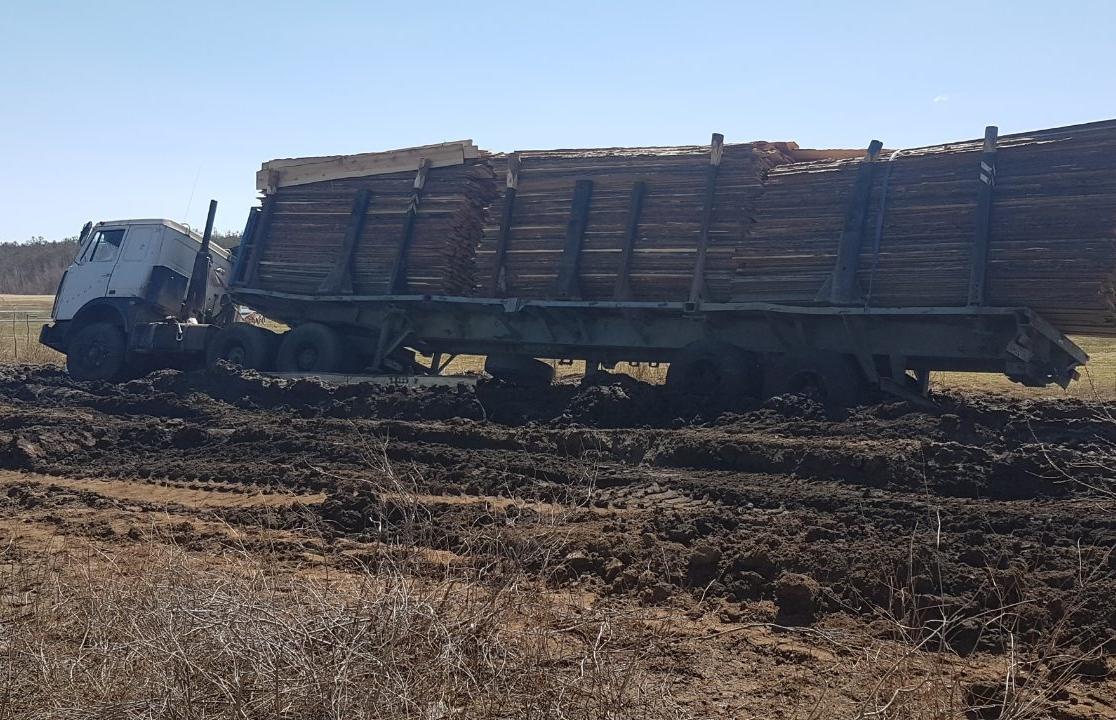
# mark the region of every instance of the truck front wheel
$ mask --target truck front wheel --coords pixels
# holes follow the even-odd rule
[[[80,329],[70,340],[67,346],[67,370],[71,377],[78,380],[94,380],[111,382],[124,379],[127,373],[127,357],[126,338],[121,328],[114,324],[106,322],[94,322]]]
[[[233,365],[256,370],[268,370],[273,366],[277,341],[276,335],[268,330],[245,323],[233,323],[221,329],[211,341],[206,354],[207,366],[212,367],[219,361],[224,361]]]

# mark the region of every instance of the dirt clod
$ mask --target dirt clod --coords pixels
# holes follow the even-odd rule
[[[819,603],[820,586],[812,577],[796,573],[784,573],[776,581],[774,589],[775,601],[781,616],[787,619],[796,619],[807,622],[813,620]]]

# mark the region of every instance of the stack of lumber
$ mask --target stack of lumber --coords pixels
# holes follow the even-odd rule
[[[327,293],[340,266],[346,268],[343,292],[480,295],[555,299],[677,301],[690,299],[703,237],[706,241],[705,268],[699,283],[701,300],[803,304],[842,303],[878,307],[963,307],[971,303],[970,283],[981,217],[989,217],[983,305],[1030,307],[1066,333],[1116,334],[1116,120],[1000,137],[995,157],[996,179],[987,216],[978,205],[983,140],[881,153],[873,162],[856,150],[802,150],[793,143],[755,143],[703,146],[534,151],[492,157],[468,141],[379,153],[270,161],[259,173],[256,186],[266,195],[248,285],[264,289],[311,294]],[[872,163],[853,296],[839,299],[822,291],[832,278],[858,175],[865,162]],[[351,244],[354,198],[364,190],[372,195],[355,242]],[[633,189],[644,188],[638,213],[633,213]],[[402,266],[399,252],[410,238]]]
[[[999,137],[990,219],[985,305],[1031,307],[1066,333],[1116,334],[1116,121]],[[880,307],[965,306],[968,302],[976,223],[982,140],[931,147],[883,152],[875,169],[859,263],[858,280],[863,304]],[[860,159],[787,163],[770,171],[751,235],[738,246],[738,271],[732,287],[732,300],[814,304],[833,269]]]
[[[262,289],[308,294],[323,292],[323,282],[339,264],[348,262],[349,276],[345,289],[357,294],[388,294],[412,207],[413,213],[404,284],[398,290],[413,294],[468,294],[476,284],[474,256],[483,228],[485,212],[495,193],[495,181],[489,163],[470,141],[466,141],[380,153],[282,160],[266,162],[257,177],[257,187],[265,193],[260,236],[262,242],[252,286]],[[354,197],[361,191],[369,191],[369,199],[351,257],[342,251],[345,239],[353,220]],[[424,162],[429,164],[422,190],[416,193],[418,168]]]
[[[557,287],[560,263],[567,238],[576,181],[593,181],[579,265],[577,289],[568,296],[594,300],[615,298],[634,183],[642,180],[646,188],[632,250],[628,291],[620,294],[628,300],[686,301],[695,268],[711,154],[711,146],[518,151],[518,179],[503,266],[504,285],[496,291],[502,295],[532,298],[567,297]],[[736,247],[750,229],[753,204],[762,189],[763,177],[771,166],[788,160],[785,144],[754,143],[725,145],[716,179],[713,211],[708,234],[705,300],[727,300],[731,291]],[[491,208],[477,260],[480,292],[491,293],[497,272],[497,249],[507,195],[504,191]],[[493,165],[499,175],[508,159],[493,157]]]

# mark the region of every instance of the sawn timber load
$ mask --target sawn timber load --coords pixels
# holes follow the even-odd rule
[[[995,140],[987,157],[983,140],[909,149],[853,153],[847,150],[801,150],[792,142],[677,147],[534,151],[489,156],[467,142],[364,155],[272,161],[260,173],[265,224],[254,263],[255,283],[266,289],[328,294],[330,273],[344,277],[355,294],[427,294],[548,299],[747,302],[878,307],[963,307],[970,304],[1029,307],[1067,333],[1116,335],[1116,121],[1004,136]],[[855,248],[854,286],[837,298],[830,288],[843,235]],[[970,298],[977,252],[985,252],[981,297]],[[346,245],[362,190],[370,193],[354,238]],[[418,162],[425,154],[438,158],[420,187]],[[987,208],[980,208],[982,177],[993,184]],[[856,206],[858,177],[866,177],[865,198]],[[982,211],[987,230],[979,241]]]

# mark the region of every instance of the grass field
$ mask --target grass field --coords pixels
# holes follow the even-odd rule
[[[32,363],[52,362],[59,363],[63,360],[61,355],[38,343],[38,336],[41,326],[49,320],[53,296],[47,295],[0,295],[0,361]]]
[[[1079,337],[1074,339],[1091,357],[1089,365],[1083,369],[1080,380],[1064,390],[1056,386],[1044,388],[1029,388],[1013,383],[1001,375],[973,373],[935,373],[932,378],[933,387],[1006,392],[1022,396],[1045,397],[1064,395],[1089,398],[1116,399],[1116,338]],[[39,329],[49,318],[53,295],[0,295],[0,361],[28,363],[61,363],[64,357],[38,343]],[[665,366],[651,368],[644,364],[637,367],[621,364],[615,369],[647,382],[660,383],[665,379]],[[482,372],[484,359],[474,356],[462,356],[455,359],[448,368],[448,373]],[[585,365],[579,361],[569,365],[555,365],[559,377],[581,375]]]

